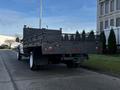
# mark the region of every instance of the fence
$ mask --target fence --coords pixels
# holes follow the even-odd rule
[[[83,37],[82,34],[79,34],[77,37],[76,34],[74,34],[62,33],[62,40],[68,41],[66,40],[71,41],[98,41],[99,39],[99,35],[95,35],[89,36],[90,33],[86,33]]]

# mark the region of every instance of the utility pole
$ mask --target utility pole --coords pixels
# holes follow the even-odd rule
[[[39,28],[42,29],[42,0],[40,0],[40,15],[39,24]]]

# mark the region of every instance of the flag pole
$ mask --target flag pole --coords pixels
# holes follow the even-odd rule
[[[39,24],[39,28],[42,29],[42,0],[40,0],[40,17]]]

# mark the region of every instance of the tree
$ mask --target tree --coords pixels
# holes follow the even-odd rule
[[[12,40],[6,40],[5,43],[8,44],[8,45],[11,49],[11,45],[16,41]]]
[[[78,41],[80,40],[80,35],[78,31],[76,31],[75,40]]]
[[[110,54],[115,54],[117,50],[116,39],[115,34],[113,29],[111,29],[110,32],[108,40],[108,49]]]
[[[103,30],[100,34],[100,43],[102,51],[102,53],[106,53],[106,39],[104,31]]]
[[[16,42],[20,42],[20,41],[19,37],[16,37]]]
[[[19,42],[20,42],[22,38],[22,35],[18,34],[15,34],[16,40],[14,41]]]
[[[65,34],[64,39],[65,40],[69,40],[68,34]]]
[[[89,34],[88,39],[89,40],[95,40],[95,37],[93,29]]]
[[[83,29],[82,36],[82,40],[85,41],[86,37],[85,29],[84,31]]]
[[[75,40],[74,39],[74,35],[71,35],[70,38],[71,41]]]

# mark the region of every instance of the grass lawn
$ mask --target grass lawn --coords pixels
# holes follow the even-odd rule
[[[103,71],[114,74],[116,74],[120,75],[120,55],[102,55],[92,54],[91,56],[90,54],[90,59],[89,60],[84,62],[82,65],[88,68],[96,70]]]

